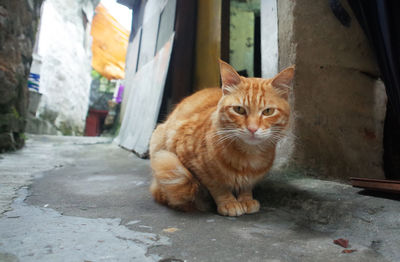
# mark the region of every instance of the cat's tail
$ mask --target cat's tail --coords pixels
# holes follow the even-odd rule
[[[178,209],[186,211],[194,210],[195,206],[194,202],[199,188],[199,183],[187,169],[183,165],[174,153],[165,150],[161,150],[151,155],[151,165],[153,172],[153,179],[150,187],[150,191],[157,202]]]

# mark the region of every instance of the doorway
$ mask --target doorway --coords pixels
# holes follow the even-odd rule
[[[237,70],[240,75],[247,77],[261,77],[261,35],[260,0],[224,0],[222,4],[221,35],[221,58],[232,65]]]

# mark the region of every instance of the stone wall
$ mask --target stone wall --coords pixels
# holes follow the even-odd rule
[[[305,0],[303,1],[278,1],[279,49],[280,69],[292,64],[296,64],[296,72],[291,100],[293,110],[291,138],[282,144],[278,157],[281,167],[285,166],[323,177],[346,179],[351,176],[377,178],[384,178],[382,165],[383,145],[383,123],[385,114],[386,100],[384,85],[378,78],[378,69],[367,40],[349,7],[345,5],[353,19],[349,28],[342,25],[331,12],[328,0]]]
[[[42,0],[0,0],[0,151],[16,149],[23,146],[25,138],[24,134],[27,111],[28,99],[28,94],[27,81],[30,69],[30,65],[32,60],[32,53],[38,22]]]

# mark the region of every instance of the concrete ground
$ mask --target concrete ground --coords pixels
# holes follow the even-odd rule
[[[219,216],[215,211],[190,213],[177,212],[154,203],[148,191],[150,176],[149,161],[140,159],[119,147],[106,138],[30,136],[25,148],[19,151],[0,155],[0,261],[162,261],[166,262],[189,261],[400,261],[400,199],[389,195],[369,196],[359,190],[343,184],[306,178],[293,174],[272,174],[256,189],[255,194],[262,206],[260,213],[234,218]],[[353,253],[342,253],[343,249],[332,241],[339,238],[348,239]]]

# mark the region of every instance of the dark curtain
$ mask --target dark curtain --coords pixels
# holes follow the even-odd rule
[[[382,80],[385,84],[388,101],[384,132],[384,166],[386,178],[391,179],[400,179],[400,66],[400,1],[396,0],[347,0],[371,44],[374,50],[380,70]]]

